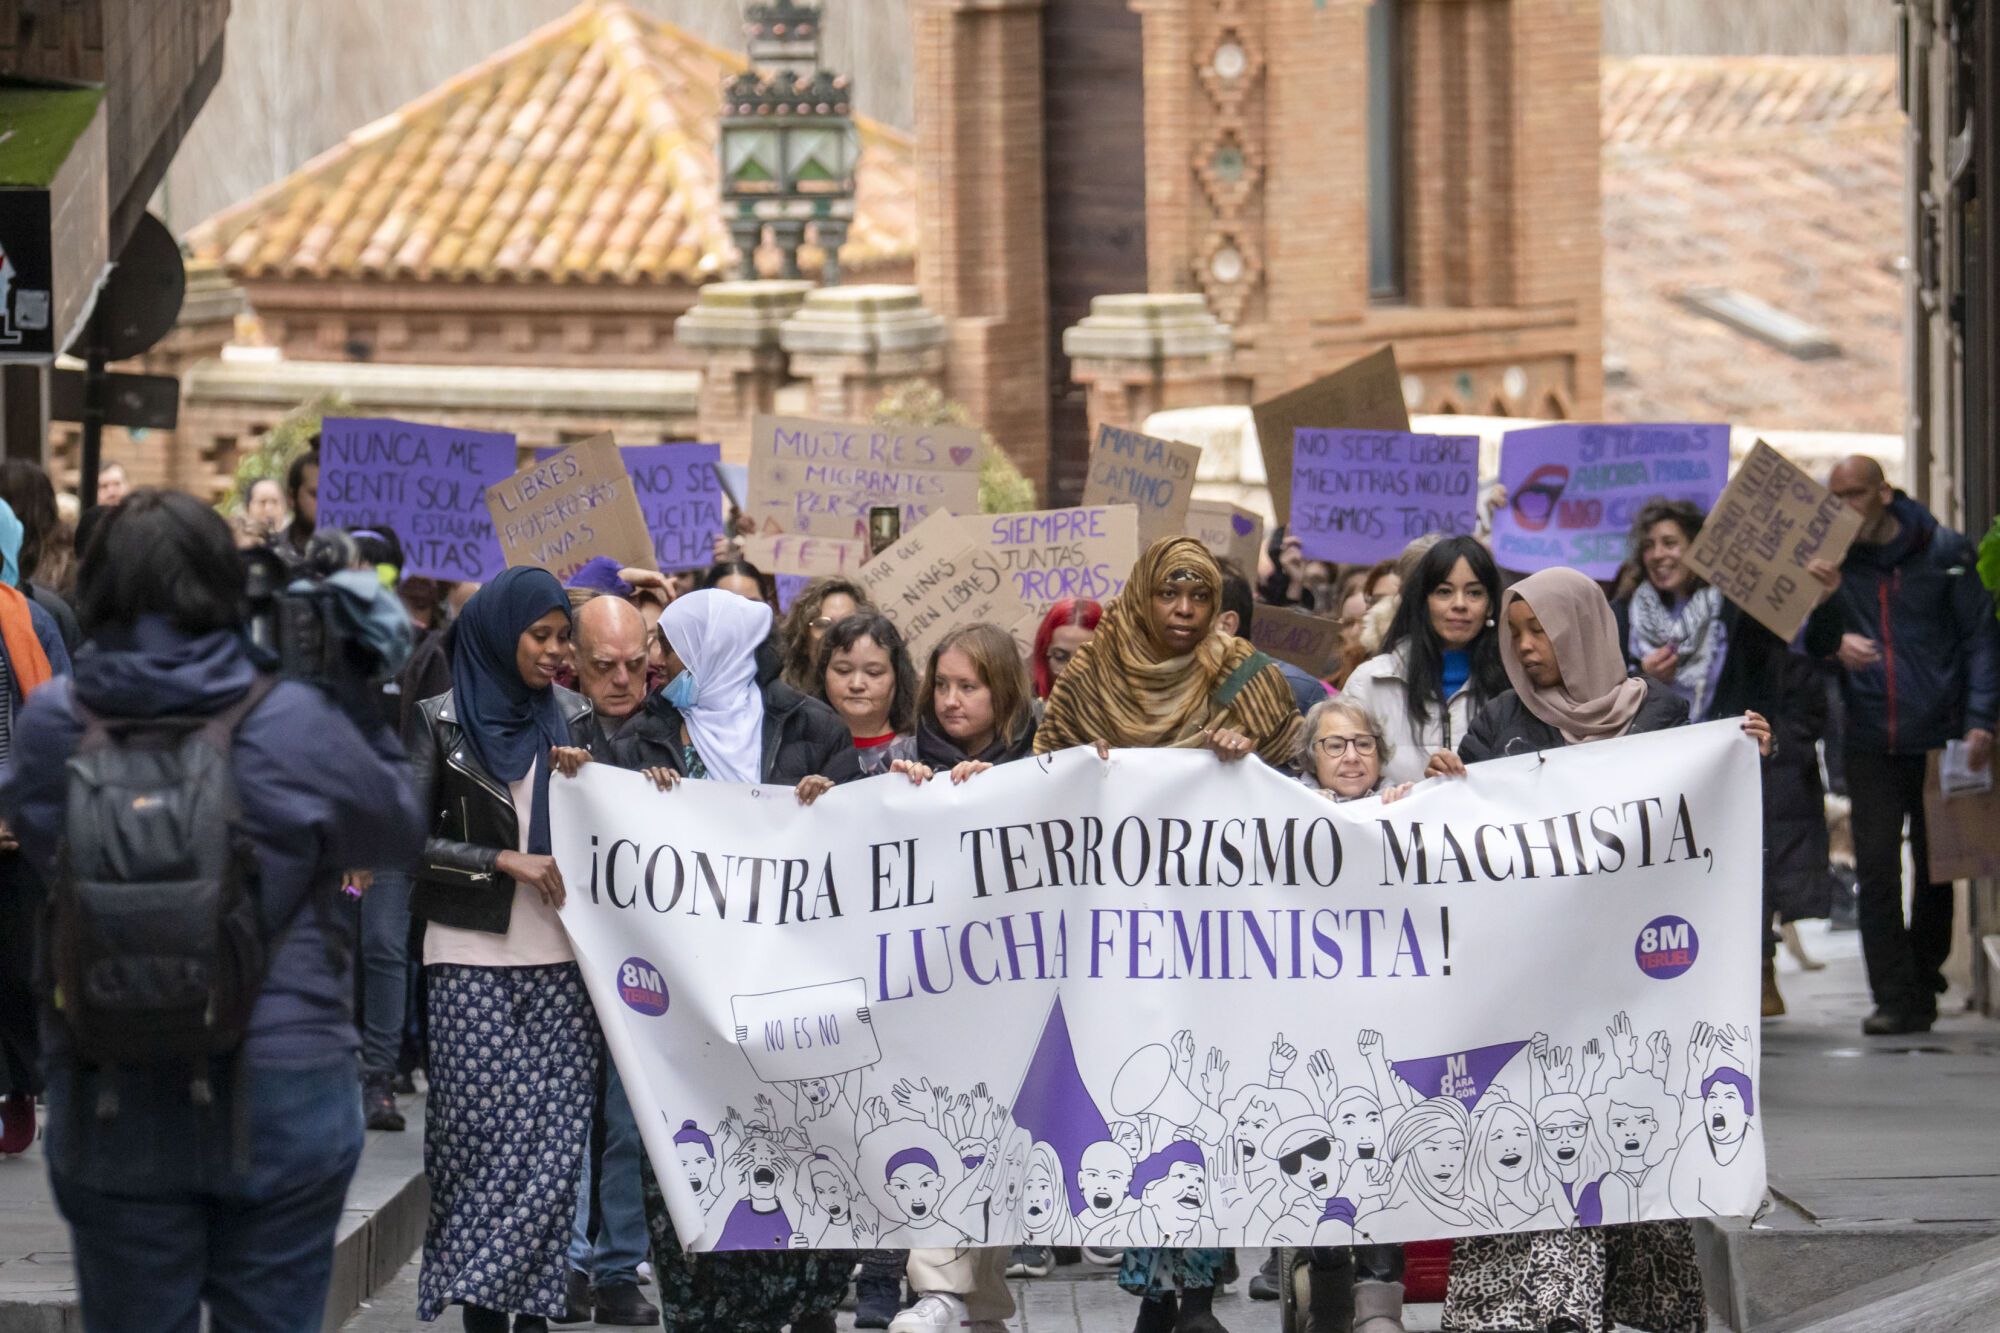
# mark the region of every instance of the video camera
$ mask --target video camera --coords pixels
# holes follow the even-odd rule
[[[384,585],[372,567],[362,568],[355,539],[339,529],[324,529],[314,534],[302,560],[291,560],[273,547],[260,547],[243,551],[249,612],[247,638],[263,666],[285,678],[315,685],[359,718],[372,709],[370,701],[407,660],[412,645],[408,619],[393,591]]]

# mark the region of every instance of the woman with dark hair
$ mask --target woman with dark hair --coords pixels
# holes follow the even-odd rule
[[[295,458],[287,470],[285,488],[291,515],[291,519],[275,543],[277,549],[291,560],[302,561],[317,526],[317,497],[320,466],[320,433],[314,432],[310,439],[310,449]]]
[[[1402,595],[1381,652],[1353,669],[1340,695],[1374,715],[1395,750],[1383,773],[1391,784],[1419,780],[1430,752],[1455,745],[1482,704],[1506,689],[1493,611],[1500,597],[1500,575],[1487,548],[1472,537],[1450,537],[1436,543],[1420,558]]]
[[[1815,746],[1826,726],[1826,696],[1814,664],[1837,652],[1843,628],[1837,608],[1828,600],[1812,611],[1794,649],[1693,572],[1686,559],[1706,516],[1686,501],[1654,500],[1642,507],[1634,523],[1614,605],[1620,644],[1632,669],[1663,685],[1688,703],[1691,722],[1755,711],[1772,719],[1779,744],[1764,766],[1763,800],[1765,817],[1763,1011],[1766,1018],[1784,1014],[1785,1004],[1776,984],[1774,917],[1788,922],[1830,911],[1831,883],[1823,788]],[[1828,594],[1838,587],[1837,571],[1833,575]]]
[[[513,566],[479,589],[456,621],[450,692],[422,703],[410,757],[423,810],[439,812],[418,871],[410,909],[424,919],[431,1091],[425,1129],[431,1205],[419,1284],[419,1318],[429,1321],[459,1303],[468,1333],[516,1331],[541,1330],[566,1311],[566,1254],[593,1110],[600,1049],[596,1019],[557,912],[566,897],[563,878],[551,851],[548,790],[555,752],[591,714],[588,702],[553,683],[569,652],[571,617],[565,590],[546,569]]]
[[[1463,776],[1469,763],[1676,727],[1688,722],[1687,702],[1656,679],[1628,676],[1612,610],[1598,585],[1576,569],[1554,568],[1534,574],[1505,592],[1500,604],[1502,662],[1510,688],[1483,705],[1456,750],[1439,749],[1429,758],[1428,776]],[[1460,1239],[1454,1251],[1443,1323],[1451,1329],[1491,1331],[1569,1327],[1589,1331],[1623,1324],[1652,1333],[1688,1333],[1708,1327],[1703,1290],[1689,1222],[1675,1221],[1520,1232]],[[1767,756],[1772,740],[1767,720],[1750,711],[1741,726]]]
[[[18,564],[18,588],[56,622],[66,651],[74,654],[81,640],[78,622],[68,603],[51,588],[43,575],[61,526],[54,487],[43,467],[26,459],[8,458],[0,461],[0,500],[9,505],[22,527]]]
[[[740,559],[725,559],[712,564],[701,576],[698,590],[720,589],[754,601],[761,601],[776,611],[777,597],[774,581],[750,562]]]
[[[898,630],[886,617],[871,609],[849,615],[832,626],[821,639],[814,674],[818,697],[842,717],[853,739],[854,756],[860,777],[886,772],[897,761],[916,757],[915,731],[919,678]]]
[[[856,582],[840,577],[817,577],[807,583],[783,617],[778,632],[783,682],[804,695],[820,696],[822,685],[815,672],[822,638],[838,622],[869,607],[866,593]]]
[[[1103,608],[1099,602],[1086,598],[1063,598],[1051,606],[1038,627],[1029,658],[1036,700],[1045,701],[1057,680],[1067,668],[1082,645],[1089,642],[1102,618]]]

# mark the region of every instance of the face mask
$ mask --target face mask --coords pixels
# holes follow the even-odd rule
[[[663,699],[678,710],[684,712],[693,708],[699,697],[698,686],[692,671],[685,668],[663,688]]]

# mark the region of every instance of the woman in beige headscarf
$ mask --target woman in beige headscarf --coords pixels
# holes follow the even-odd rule
[[[1227,760],[1255,752],[1275,767],[1290,767],[1297,758],[1302,722],[1293,693],[1274,661],[1244,639],[1220,633],[1215,626],[1221,587],[1221,571],[1206,546],[1193,538],[1175,537],[1158,541],[1141,556],[1120,595],[1108,604],[1095,636],[1080,648],[1052,689],[1034,749],[1039,754],[1099,742],[1113,747],[1210,748]]]
[[[1469,762],[1594,742],[1682,725],[1688,720],[1687,702],[1656,680],[1628,675],[1612,609],[1599,586],[1578,570],[1559,568],[1536,573],[1503,593],[1501,654],[1512,689],[1489,702],[1474,719],[1456,754],[1444,749],[1432,754],[1427,776],[1461,776]],[[1443,1321],[1448,1328],[1485,1331],[1553,1327],[1564,1318],[1589,1331],[1618,1324],[1658,1333],[1707,1328],[1704,1292],[1689,1222],[1663,1221],[1509,1233],[1460,1239],[1454,1252]],[[1748,712],[1741,726],[1768,753],[1771,742],[1768,721]]]

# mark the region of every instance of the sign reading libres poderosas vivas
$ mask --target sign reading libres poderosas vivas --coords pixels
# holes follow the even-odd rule
[[[790,790],[693,782],[661,795],[642,777],[593,764],[552,791],[554,840],[569,894],[563,917],[680,1235],[692,1248],[1346,1244],[1753,1212],[1764,1190],[1757,1027],[1761,800],[1755,746],[1730,722],[1499,760],[1385,806],[1371,798],[1340,805],[1253,760],[1227,769],[1205,752],[1079,750],[919,788],[896,776],[839,788],[801,809]]]

